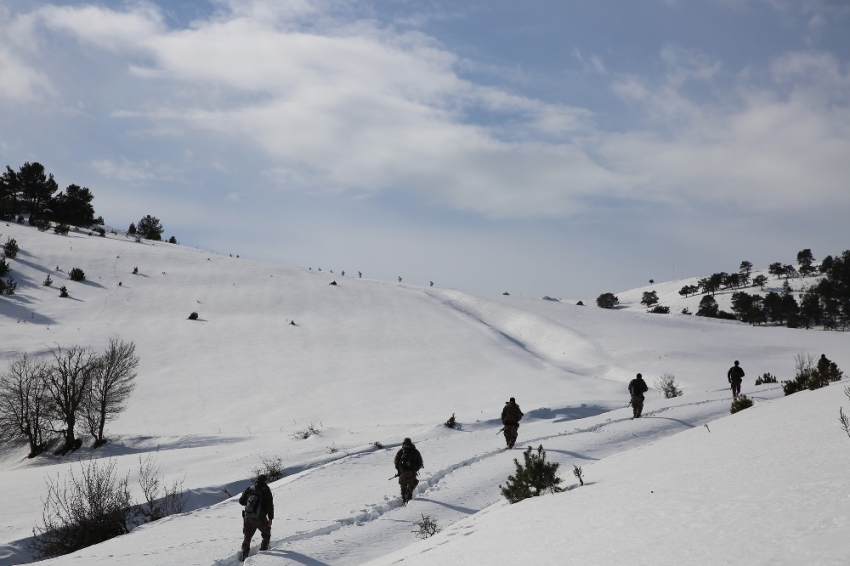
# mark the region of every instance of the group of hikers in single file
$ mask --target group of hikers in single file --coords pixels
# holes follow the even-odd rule
[[[258,529],[261,534],[260,551],[268,550],[274,511],[273,495],[267,484],[267,475],[260,474],[255,483],[244,491],[238,502],[246,508],[242,511],[244,536],[240,558],[243,562],[249,553],[251,540]],[[394,459],[394,464],[397,474],[390,479],[398,478],[403,505],[413,499],[413,493],[419,483],[417,476],[424,463],[422,456],[410,438],[405,438]],[[512,449],[517,441],[519,424],[524,414],[512,396],[502,409],[501,418],[503,428],[499,431],[504,433],[507,449]],[[634,379],[629,382],[630,404],[633,411],[633,419],[640,418],[642,413],[645,395],[649,388],[639,372]],[[745,374],[737,359],[726,374],[735,399],[740,393],[741,383]]]

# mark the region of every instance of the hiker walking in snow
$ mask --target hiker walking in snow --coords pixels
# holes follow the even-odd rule
[[[245,507],[242,513],[243,517],[243,530],[244,538],[242,546],[241,561],[245,560],[250,550],[251,539],[258,529],[261,534],[261,551],[268,550],[270,541],[272,523],[274,516],[273,494],[267,484],[267,475],[259,474],[256,483],[246,489],[239,499],[239,503]]]
[[[518,434],[519,422],[524,415],[515,401],[515,398],[511,397],[504,407],[501,415],[501,419],[503,424],[504,435],[508,448],[512,449],[517,439]]]
[[[633,418],[640,418],[642,413],[644,398],[644,393],[648,391],[648,387],[646,383],[642,378],[642,374],[638,373],[635,378],[629,384],[628,389],[631,396],[631,405],[633,409]]]
[[[411,500],[413,495],[413,491],[419,483],[417,478],[418,470],[424,466],[423,460],[421,455],[412,442],[410,438],[405,438],[403,442],[402,447],[395,456],[394,463],[396,469],[400,487],[402,500],[405,504]]]
[[[740,393],[742,381],[745,374],[744,370],[740,366],[738,360],[735,360],[733,366],[727,371],[727,378],[731,386],[733,398],[737,398]]]

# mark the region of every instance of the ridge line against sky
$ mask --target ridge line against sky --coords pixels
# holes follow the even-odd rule
[[[92,188],[97,212],[119,227],[145,214],[155,214],[186,243],[294,265],[343,269],[489,291],[508,289],[578,298],[658,280],[734,269],[741,260],[791,262],[796,251],[808,246],[821,256],[848,248],[843,222],[850,210],[850,5],[813,0],[748,0],[575,2],[563,7],[467,2],[447,8],[437,3],[216,1],[212,2],[11,2],[0,10],[0,156],[11,166],[38,159],[57,175],[61,188],[73,182]]]

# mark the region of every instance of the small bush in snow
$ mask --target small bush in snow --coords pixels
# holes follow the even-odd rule
[[[805,389],[814,390],[826,386],[830,383],[841,379],[843,372],[831,361],[824,355],[815,363],[814,357],[808,353],[799,353],[795,358],[795,379],[782,382],[783,390],[787,396]]]
[[[138,267],[134,267],[132,274],[138,274]]]
[[[46,232],[50,227],[50,222],[46,219],[37,219],[35,220],[31,220],[30,224],[34,226],[41,232]]]
[[[168,241],[168,243],[176,244],[178,243],[175,237],[173,236],[171,236]]]
[[[742,394],[733,400],[731,404],[730,413],[733,414],[750,407],[753,405],[753,401],[745,395]]]
[[[54,233],[60,235],[66,235],[69,233],[70,227],[69,225],[62,223],[64,224],[57,224],[54,228]]]
[[[46,278],[44,280],[42,284],[48,287],[52,285],[53,281],[49,273]]]
[[[135,508],[142,521],[152,522],[171,515],[184,512],[185,507],[185,500],[183,494],[183,481],[176,481],[170,485],[164,485],[162,481],[158,476],[160,467],[156,464],[155,457],[149,455],[143,460],[139,455],[139,482],[144,499],[143,503]]]
[[[333,442],[331,446],[327,446],[326,449],[328,454],[332,454],[336,453],[340,451],[340,449],[335,446],[335,442],[334,444]]]
[[[840,407],[839,412],[839,422],[842,428],[846,434],[850,437],[850,420],[847,416],[843,411],[843,407]]]
[[[546,454],[541,444],[535,454],[530,446],[523,454],[524,460],[523,466],[515,459],[516,474],[509,476],[505,486],[499,486],[502,494],[511,503],[515,503],[527,498],[541,495],[547,491],[554,493],[564,490],[558,486],[562,480],[557,475],[559,464],[555,462],[546,462]]]
[[[579,300],[576,304],[576,306],[585,306],[583,302],[584,301]]]
[[[140,459],[140,486],[145,500],[140,504],[133,500],[128,487],[128,475],[122,478],[118,476],[115,460],[81,462],[79,476],[72,469],[62,484],[57,479],[47,478],[48,494],[44,504],[42,525],[33,529],[34,537],[29,550],[39,559],[61,556],[127,533],[136,525],[156,520],[172,514],[182,512],[185,506],[181,482],[176,482],[170,486],[163,486],[161,479],[157,477],[159,468],[150,456],[144,460]]]
[[[454,412],[451,417],[444,423],[444,426],[454,429],[458,427],[456,421]]]
[[[8,272],[10,268],[8,263],[6,261],[5,257],[1,258],[0,259],[0,277],[5,277]]]
[[[13,259],[16,257],[19,250],[19,247],[16,240],[10,237],[8,237],[3,247],[4,254],[6,258]]]
[[[619,298],[612,293],[603,293],[597,297],[596,302],[598,307],[602,308],[611,309],[615,308],[619,303]]]
[[[198,314],[197,312],[192,312],[188,317],[189,320],[197,320],[199,315]]]
[[[78,282],[84,281],[86,278],[84,271],[82,269],[74,267],[70,270],[68,275],[70,280]]]
[[[670,307],[667,306],[657,305],[651,309],[646,312],[648,312],[654,314],[669,314],[670,312]]]
[[[376,441],[372,444],[378,449],[383,449],[384,447],[384,446],[380,441]]]
[[[671,374],[665,373],[654,381],[655,387],[664,393],[665,398],[674,398],[683,395],[683,391],[679,389],[674,376]]]
[[[421,514],[421,520],[415,524],[419,528],[410,532],[415,534],[420,538],[427,539],[441,531],[441,528],[438,526],[437,521],[428,515]]]
[[[583,486],[584,485],[583,480],[583,472],[582,468],[577,466],[578,465],[574,465],[573,474],[579,481],[581,486]]]
[[[65,298],[69,297],[69,295],[66,286],[65,287],[64,285],[60,287],[60,298]]]
[[[290,434],[290,437],[294,439],[306,439],[313,435],[320,435],[320,428],[317,428],[312,422],[310,425],[302,429],[297,430]]]
[[[251,470],[252,480],[256,483],[258,477],[262,474],[266,475],[269,483],[276,481],[285,477],[285,469],[281,457],[277,456],[266,458],[261,456],[261,465],[258,467]]]
[[[684,307],[681,312],[681,314],[686,315],[690,315],[692,314],[690,310],[686,307]]]
[[[0,278],[0,294],[14,295],[17,286],[17,282],[10,276],[5,281]]]
[[[34,538],[30,545],[30,549],[35,557],[41,559],[61,556],[127,533],[131,530],[134,504],[128,488],[128,477],[120,478],[116,470],[116,460],[110,460],[102,464],[95,460],[80,463],[80,472],[76,475],[72,469],[62,484],[57,479],[47,478],[48,493],[44,505],[42,524],[33,529]]]
[[[771,383],[776,383],[778,382],[777,378],[770,373],[766,372],[759,377],[755,380],[755,385],[759,385]]]

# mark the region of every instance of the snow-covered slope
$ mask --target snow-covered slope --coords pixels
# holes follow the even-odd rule
[[[631,310],[647,311],[647,307],[641,304],[644,292],[655,291],[659,300],[658,305],[670,307],[670,315],[680,315],[683,309],[687,308],[692,314],[698,312],[700,300],[707,295],[699,293],[685,297],[679,295],[679,291],[685,286],[697,286],[701,276],[656,283],[642,287],[632,289],[615,294],[619,300],[619,308]],[[768,268],[752,270],[751,279],[763,274],[769,280],[763,289],[757,286],[744,286],[718,290],[713,296],[721,310],[732,312],[732,295],[737,292],[744,292],[763,296],[771,291],[779,293],[783,292],[783,285],[787,281],[793,295],[799,302],[806,289],[815,286],[824,276],[818,275],[806,277],[797,276],[788,278],[778,278],[768,273]]]
[[[499,501],[498,485],[512,471],[511,454],[500,451],[498,414],[506,398],[515,395],[526,412],[519,443],[541,443],[564,465],[595,461],[728,414],[725,371],[738,358],[748,373],[745,392],[762,371],[790,379],[795,352],[825,353],[843,367],[850,366],[847,333],[748,327],[741,323],[684,316],[661,316],[628,309],[612,311],[569,304],[352,278],[222,256],[182,246],[76,233],[64,237],[13,224],[0,226],[1,238],[16,237],[22,251],[11,263],[18,294],[0,297],[0,370],[22,350],[43,355],[50,346],[88,345],[100,351],[114,333],[137,343],[140,360],[138,386],[126,413],[109,426],[110,443],[92,455],[115,457],[120,470],[136,470],[139,455],[155,451],[166,478],[184,477],[190,493],[189,513],[138,529],[131,534],[59,560],[135,564],[206,564],[231,562],[240,543],[238,506],[221,490],[236,492],[263,456],[282,456],[290,475],[272,486],[283,511],[275,522],[272,552],[249,560],[288,563],[360,564],[411,544],[411,524],[425,511],[446,525]],[[0,461],[0,564],[13,564],[27,554],[20,550],[40,516],[44,475],[66,474],[70,461],[93,454],[87,447],[72,457],[26,459],[24,449],[6,450]],[[418,500],[400,509],[390,460],[404,435],[418,442],[426,463]],[[686,395],[667,401],[651,389],[646,412],[659,418],[630,421],[625,384],[640,370],[651,384],[664,371],[675,375]],[[289,435],[313,422],[322,433],[302,441]],[[73,266],[84,269],[88,282],[69,282],[66,274]],[[776,386],[758,390],[758,402],[782,395]],[[454,412],[464,430],[454,431],[440,425]],[[72,297],[60,299],[56,288],[65,284]],[[54,280],[52,288],[40,285],[48,272]],[[186,320],[192,310],[200,313],[197,321]]]
[[[847,474],[850,467],[850,440],[837,424],[838,408],[849,404],[840,384],[759,405],[740,413],[676,435],[584,466],[585,487],[574,483],[567,492],[533,499],[513,505],[501,502],[472,517],[459,522],[434,537],[376,561],[369,566],[453,564],[457,566],[535,564],[653,565],[710,564],[831,565],[846,564],[850,547],[846,533],[850,523],[850,502],[846,494]]]

